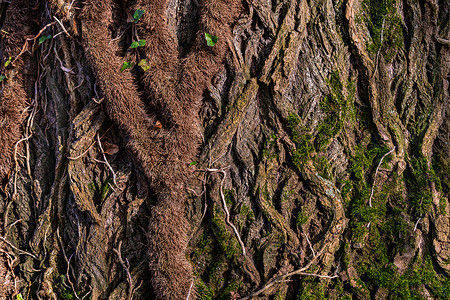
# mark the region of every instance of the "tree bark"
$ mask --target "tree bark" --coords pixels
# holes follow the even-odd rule
[[[448,1],[352,0],[270,0],[145,0],[129,1],[14,0],[0,4],[1,39],[0,144],[0,299],[80,299],[450,299],[450,208],[449,203],[450,149],[449,68],[450,26]]]

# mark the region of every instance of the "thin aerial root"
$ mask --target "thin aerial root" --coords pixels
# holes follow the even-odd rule
[[[305,272],[307,270],[311,267],[311,265],[317,261],[321,255],[325,253],[327,246],[330,245],[335,235],[335,234],[328,239],[324,241],[324,243],[320,249],[309,261],[306,265],[301,268],[283,274],[272,278],[258,290],[247,296],[240,298],[240,300],[245,300],[250,299],[259,295],[277,283],[281,282],[292,276],[296,275],[305,276],[311,276],[321,278],[326,278],[331,279],[340,277],[336,274],[338,270],[336,270],[335,274],[331,275],[322,275],[313,273]]]
[[[394,146],[390,151],[385,154],[384,154],[379,163],[376,169],[374,177],[374,182],[371,190],[371,194],[369,198],[369,206],[372,207],[372,199],[374,191],[376,180],[377,175],[380,167],[385,157],[395,151],[396,147]]]
[[[129,263],[127,259],[127,264],[125,264],[121,254],[121,249],[122,241],[120,241],[117,249],[113,249],[113,250],[116,254],[120,263],[124,269],[126,273],[129,286],[129,292],[127,298],[127,300],[132,300],[133,296],[134,287],[130,271],[129,270]]]

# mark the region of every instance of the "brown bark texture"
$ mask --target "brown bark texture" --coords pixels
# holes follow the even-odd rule
[[[0,3],[0,299],[415,299],[450,299],[450,115],[449,92],[450,64],[450,3],[439,0],[13,0]]]

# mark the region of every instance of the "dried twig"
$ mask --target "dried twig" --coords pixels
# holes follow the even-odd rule
[[[55,20],[56,20],[63,30],[66,35],[71,39],[73,39],[73,38],[68,32],[61,21],[55,16],[53,16]]]
[[[226,177],[226,173],[224,170],[230,167],[224,167],[226,168],[216,169],[211,169],[207,168],[202,170],[196,170],[198,171],[202,171],[214,173],[219,173],[223,174],[223,177],[220,184],[219,191],[221,198],[223,207],[226,214],[226,218],[225,220],[228,226],[230,226],[233,230],[238,241],[240,245],[244,256],[246,255],[246,251],[245,246],[236,227],[234,225],[230,220],[230,216],[229,211],[227,207],[225,197],[223,191],[223,185]]]
[[[281,282],[286,281],[287,278],[295,275],[308,276],[312,276],[320,278],[328,278],[330,279],[340,277],[335,274],[330,276],[328,275],[321,275],[312,273],[304,272],[310,268],[313,263],[324,253],[326,248],[331,240],[332,240],[336,233],[335,233],[326,241],[324,243],[320,250],[317,252],[305,266],[299,269],[280,275],[269,280],[263,287],[251,294],[239,299],[242,300],[250,299],[259,295],[271,287],[275,284]]]
[[[450,47],[450,40],[442,38],[436,35],[435,38],[437,42],[448,47]]]
[[[7,226],[8,228],[9,226],[9,228],[13,226],[19,222],[23,221],[23,219],[19,219],[15,221]]]
[[[134,289],[131,274],[129,270],[129,263],[125,264],[124,260],[122,258],[121,253],[121,249],[122,241],[120,241],[118,247],[118,249],[113,249],[113,250],[116,254],[118,257],[120,263],[124,269],[127,275],[127,280],[129,284],[129,293],[127,299],[127,300],[131,300],[133,296],[133,293]]]
[[[315,256],[315,251],[311,243],[307,234],[305,234],[303,235],[307,238],[306,239],[311,251],[312,251],[313,256]]]
[[[204,193],[203,190],[202,193],[199,194],[194,190],[190,188],[186,188],[187,190],[191,192],[197,197],[201,197]]]
[[[14,156],[13,156],[15,164],[14,181],[14,186],[12,198],[14,200],[16,196],[17,192],[17,175],[19,171],[19,165],[17,155],[18,157],[18,148],[21,142],[25,142],[26,155],[25,159],[27,168],[27,173],[31,181],[33,180],[31,173],[30,154],[28,141],[33,135],[32,128],[34,124],[34,119],[36,115],[37,111],[37,105],[38,97],[37,93],[38,89],[38,79],[35,82],[35,95],[32,104],[24,109],[24,113],[31,108],[32,108],[29,116],[27,120],[26,126],[24,132],[25,137],[16,142],[14,149]]]
[[[230,215],[227,207],[225,198],[223,192],[223,184],[226,177],[226,172],[222,170],[223,171],[220,171],[223,175],[219,190],[222,201],[223,206],[226,213],[226,222],[233,230],[239,242],[242,249],[243,255],[244,257],[246,254],[245,246],[244,244],[237,229],[234,225],[230,220]]]
[[[39,31],[37,35],[32,38],[27,38],[24,45],[23,46],[20,52],[14,59],[12,62],[12,63],[16,62],[18,58],[20,58],[27,49],[27,46],[29,41],[33,41],[35,42],[38,37],[49,27],[55,24],[57,22],[52,22],[46,25]]]
[[[104,98],[99,99],[101,100],[96,100],[96,98],[92,98],[92,99],[95,103],[99,105],[103,102]]]
[[[89,286],[90,288],[88,292],[80,299],[83,300],[87,297],[87,296],[91,294],[92,290],[92,288],[93,287]]]
[[[388,153],[384,154],[379,163],[376,169],[374,177],[374,182],[371,190],[371,194],[369,198],[369,206],[372,207],[372,203],[371,201],[373,196],[375,184],[376,183],[376,179],[378,171],[385,157],[390,154],[394,151],[395,151],[396,147],[394,146]]]
[[[64,258],[67,264],[66,274],[66,278],[68,281],[72,290],[73,294],[74,294],[76,299],[79,300],[81,299],[79,298],[72,282],[70,279],[69,273],[70,265],[70,261],[73,255],[73,253],[68,259],[64,248],[65,248],[59,233],[59,226],[56,231],[57,236],[60,243]]]
[[[27,255],[32,257],[37,260],[39,258],[33,254],[26,251],[24,251],[16,247],[10,242],[3,237],[0,237],[1,242],[2,241],[18,252],[20,254]]]
[[[15,163],[14,183],[14,185],[12,197],[14,200],[17,193],[17,174],[19,170],[19,165],[17,155],[18,157],[18,147],[20,143],[27,141],[33,136],[29,135],[25,137],[16,142],[14,150],[14,154],[13,156]]]
[[[417,229],[418,225],[420,222],[422,218],[420,216],[419,218],[415,224],[413,232],[414,230],[414,233]]]
[[[95,142],[92,142],[90,146],[82,153],[79,155],[75,157],[67,157],[67,159],[72,160],[77,160],[82,157],[86,154],[88,153],[88,152],[97,141],[93,141]]]

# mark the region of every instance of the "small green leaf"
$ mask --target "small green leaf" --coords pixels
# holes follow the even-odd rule
[[[205,38],[207,42],[207,45],[210,46],[214,46],[218,41],[218,37],[210,34],[209,33],[205,33]]]
[[[145,12],[145,10],[139,9],[135,11],[133,17],[134,18],[134,22],[137,23],[142,17]]]
[[[4,75],[0,75],[0,82],[3,82],[6,78],[6,76]]]
[[[198,162],[194,161],[190,163],[189,166],[189,167],[194,166],[198,164]]]
[[[24,300],[24,299],[20,293],[16,296],[16,300]]]
[[[132,42],[131,46],[129,47],[133,49],[139,47],[145,46],[146,42],[146,40],[142,39],[141,40]]]
[[[150,70],[150,66],[145,59],[143,59],[138,63],[138,67],[139,65],[143,70],[144,72],[148,70],[149,68]]]
[[[125,70],[133,67],[133,63],[127,62],[123,62],[123,64],[120,70],[122,72]]]
[[[11,63],[12,57],[8,57],[10,58],[5,62],[4,66],[6,67]]]
[[[45,35],[47,36],[43,35],[45,36],[41,36],[38,41],[38,43],[39,45],[43,43],[47,40],[52,38],[52,35]]]

